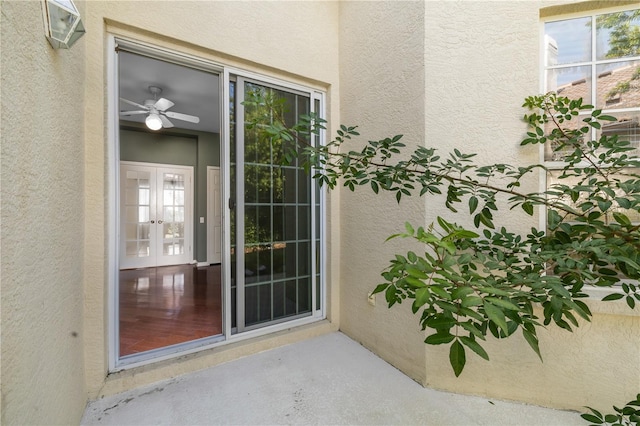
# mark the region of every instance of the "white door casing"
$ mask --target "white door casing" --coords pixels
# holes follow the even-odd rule
[[[207,169],[207,263],[212,264],[219,264],[222,260],[222,220],[221,197],[220,167],[208,166]]]

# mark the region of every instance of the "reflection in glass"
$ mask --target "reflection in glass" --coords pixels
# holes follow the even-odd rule
[[[640,44],[638,43],[637,36],[634,40],[633,34],[640,34],[640,9],[601,15],[596,17],[596,60],[623,58],[625,57],[636,56],[640,54]]]
[[[124,192],[124,213],[123,222],[125,233],[125,255],[132,257],[146,257],[150,255],[149,244],[149,230],[148,225],[150,218],[150,172],[146,171],[137,171],[129,170],[125,173]]]
[[[558,184],[561,185],[576,186],[580,184],[580,177],[559,178],[562,172],[559,170],[553,170],[548,172],[547,177],[547,187],[550,188],[554,185]],[[633,209],[625,209],[619,206],[614,202],[612,207],[608,211],[604,219],[609,222],[613,221],[613,213],[618,212],[624,214],[634,223],[640,223],[640,212]],[[630,169],[622,173],[609,176],[609,180],[623,182],[631,178],[627,176],[630,174],[640,174],[640,169]],[[581,197],[574,203],[567,197],[559,200],[566,204],[574,206],[587,200],[582,192]],[[616,196],[624,196],[624,192],[621,188],[616,191]]]
[[[573,19],[550,22],[545,23],[545,38],[546,66],[549,66],[582,62],[591,60],[591,17],[584,17],[586,18]]]
[[[245,327],[273,321],[289,316],[311,313],[310,239],[311,235],[311,178],[295,161],[282,166],[283,155],[289,147],[259,131],[259,127],[245,126],[244,152],[245,194],[244,204],[245,310]],[[308,114],[310,108],[309,97],[265,87],[252,83],[245,83],[245,92],[258,91],[264,98],[272,101],[270,108],[245,104],[245,121],[283,119],[288,126],[297,123],[301,114]]]
[[[618,135],[619,140],[630,142],[630,146],[636,149],[627,153],[627,155],[631,155],[640,156],[640,111],[636,111],[620,112],[607,114],[616,117],[617,121],[604,122],[602,128],[598,131],[597,138],[603,135],[606,136]]]
[[[590,66],[581,66],[577,67],[556,68],[547,70],[547,85],[546,92],[554,91],[561,95],[573,99],[582,98],[587,104],[591,104],[591,90],[592,82]]]
[[[625,61],[603,64],[597,66],[597,96],[596,107],[605,109],[640,108],[640,61]]]

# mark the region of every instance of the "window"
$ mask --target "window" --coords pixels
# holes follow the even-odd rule
[[[614,12],[575,17],[568,19],[550,20],[544,23],[543,50],[543,83],[545,92],[553,91],[571,99],[583,98],[585,104],[590,104],[608,115],[616,117],[617,121],[605,122],[601,129],[592,129],[591,138],[598,139],[603,135],[610,136],[615,134],[631,143],[637,149],[630,154],[640,155],[640,9],[633,9]],[[545,165],[550,169],[546,181],[547,186],[557,182],[558,173],[554,170],[562,167],[562,162],[566,153],[545,145],[544,158]],[[640,214],[636,212],[629,212],[632,221],[640,221]],[[568,126],[577,126],[581,119],[575,119],[569,122]],[[585,117],[591,111],[584,111]]]

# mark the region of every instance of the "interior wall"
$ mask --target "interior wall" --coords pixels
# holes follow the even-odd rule
[[[167,131],[155,132],[148,131],[144,126],[137,123],[129,122],[120,130],[120,160],[125,161],[131,161],[190,166],[194,168],[194,210],[193,214],[194,226],[194,259],[200,262],[206,262],[207,258],[207,177],[206,170],[207,166],[220,166],[220,151],[219,134],[181,129],[172,129]],[[205,218],[205,223],[200,223],[199,217]]]
[[[348,149],[359,151],[367,140],[376,140],[404,133],[404,142],[411,148],[424,145],[424,95],[425,91],[424,24],[424,2],[399,1],[395,2],[340,2],[340,35],[341,123],[349,126],[358,125],[361,136],[348,144]],[[412,222],[416,227],[425,224],[425,214],[423,200],[416,198],[402,200],[399,205],[392,194],[375,195],[366,185],[352,193],[341,189],[341,280],[341,330],[419,382],[425,381],[425,359],[424,336],[407,303],[389,310],[383,295],[377,295],[375,307],[368,302],[368,295],[382,279],[379,275],[395,253],[405,252],[416,247],[406,241],[394,240],[384,243],[387,236],[403,231],[405,221]]]
[[[234,348],[223,347],[192,357],[185,357],[162,366],[153,365],[108,376],[109,307],[109,243],[113,230],[109,228],[110,196],[109,170],[114,160],[108,157],[109,133],[108,96],[109,59],[113,54],[106,48],[110,35],[125,37],[215,62],[307,85],[330,92],[328,108],[330,122],[339,121],[337,104],[338,86],[337,27],[338,2],[217,2],[183,1],[176,8],[176,3],[161,1],[143,2],[94,1],[86,3],[85,24],[88,32],[84,38],[87,48],[85,85],[86,89],[85,190],[85,331],[87,338],[85,349],[87,384],[90,398],[95,398],[104,388],[121,390],[219,362],[229,357],[259,351],[283,341],[282,337],[271,336]],[[328,289],[330,300],[328,308],[331,324],[323,323],[291,335],[298,339],[320,330],[336,329],[338,321],[338,292]],[[328,208],[331,233],[335,234],[338,213],[334,194]],[[329,262],[328,280],[335,289],[339,283],[332,279],[337,262]],[[339,259],[337,248],[331,247],[331,258]]]
[[[85,341],[83,316],[84,158],[84,112],[85,40],[81,39],[69,50],[54,50],[44,36],[42,1],[1,1],[0,6],[1,96],[1,239],[2,243],[1,270],[1,424],[79,424],[87,400],[84,369],[83,345]],[[82,14],[85,3],[75,1]]]

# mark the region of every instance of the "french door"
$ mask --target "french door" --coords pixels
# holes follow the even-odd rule
[[[120,269],[126,269],[184,264],[193,261],[192,247],[193,233],[193,167],[188,167],[127,162],[120,163],[121,225],[121,250]]]
[[[299,92],[238,77],[230,86],[232,109],[231,195],[235,208],[232,214],[231,232],[232,264],[232,323],[235,333],[307,316],[312,316],[319,300],[319,227],[317,227],[319,210],[319,190],[297,159],[287,164],[282,161],[287,148],[282,141],[270,138],[250,123],[257,117],[271,116],[274,121],[278,115],[289,126],[299,121],[300,115],[311,113],[312,103],[309,93]],[[257,93],[268,99],[275,99],[276,110],[242,102]],[[310,143],[309,135],[298,135]]]

